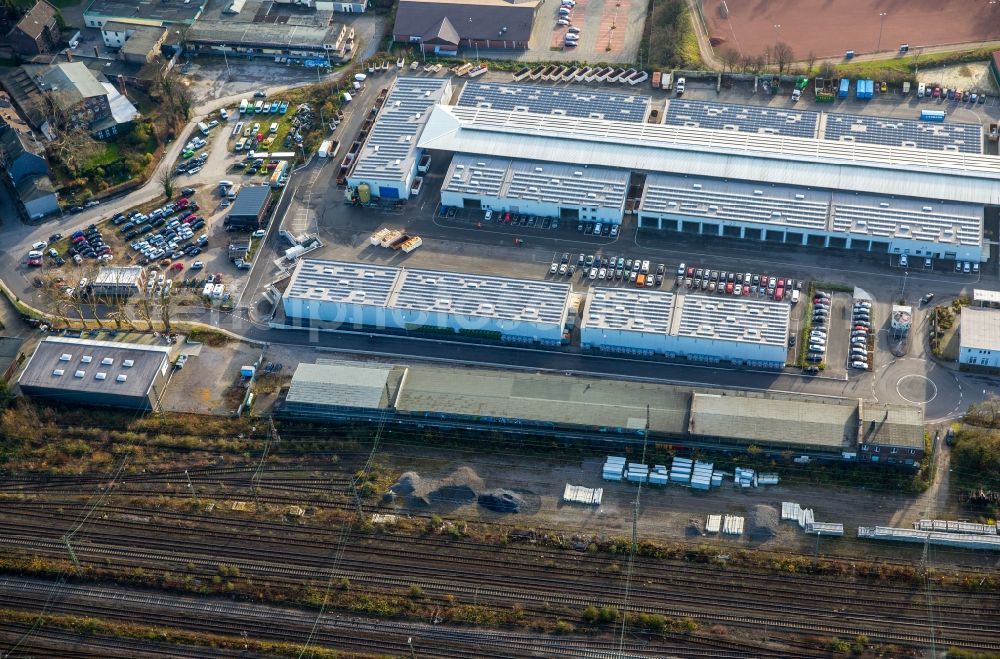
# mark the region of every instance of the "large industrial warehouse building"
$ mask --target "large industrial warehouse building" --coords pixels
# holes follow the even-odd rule
[[[430,331],[441,330],[471,336],[557,345],[562,341],[570,310],[570,284],[518,279],[310,259],[301,259],[297,265],[283,294],[283,309],[287,324],[317,329],[366,328]]]
[[[408,199],[417,174],[418,162],[423,152],[417,145],[433,106],[449,99],[452,87],[449,78],[420,78],[400,77],[395,81],[355,162],[347,180],[350,186],[369,185],[373,197],[388,199]]]
[[[378,421],[467,430],[472,427],[530,434],[555,434],[562,440],[592,437],[639,441],[648,421],[650,436],[698,446],[727,447],[753,447],[777,453],[788,451],[835,459],[854,459],[912,466],[923,457],[923,419],[920,409],[863,403],[855,399],[698,388],[578,376],[453,367],[317,360],[317,364],[299,364],[278,414],[306,418]],[[867,423],[873,417],[881,423]]]
[[[28,396],[51,399],[63,403],[146,410],[155,409],[166,385],[169,367],[169,347],[163,346],[79,339],[63,337],[48,337],[39,343],[17,381],[22,393]]]
[[[581,328],[581,346],[590,348],[641,355],[657,354],[713,363],[724,361],[755,367],[783,368],[786,362],[790,309],[787,303],[751,299],[674,293],[640,289],[592,287],[588,292]]]
[[[935,123],[847,114],[669,99],[662,116],[652,117],[648,97],[549,86],[469,82],[455,105],[436,105],[417,143],[420,148],[458,154],[442,190],[442,204],[453,206],[538,213],[572,219],[619,222],[631,200],[627,198],[621,214],[604,207],[599,217],[576,199],[577,191],[552,177],[546,206],[527,205],[519,195],[501,195],[504,180],[497,171],[519,161],[544,172],[555,163],[569,163],[586,178],[590,169],[619,171],[639,188],[637,210],[640,227],[734,238],[975,262],[987,261],[989,252],[983,238],[984,216],[1000,209],[1000,174],[993,156],[984,155],[982,126],[955,122]],[[477,196],[469,163],[481,179],[494,181]]]

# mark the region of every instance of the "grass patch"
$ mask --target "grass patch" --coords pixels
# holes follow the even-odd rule
[[[196,343],[200,343],[214,347],[221,347],[235,341],[234,338],[222,332],[207,329],[195,328],[189,332],[187,337],[189,342]]]
[[[111,141],[103,143],[104,147],[102,151],[91,156],[85,163],[85,167],[90,169],[110,164],[120,159],[120,148],[118,144]]]
[[[965,63],[988,61],[995,48],[977,48],[973,49],[926,54],[917,54],[885,60],[865,61],[858,61],[837,65],[836,72],[840,76],[900,82],[906,80],[915,81],[916,75],[915,70],[916,66],[926,75],[931,75],[930,69]]]
[[[703,67],[692,17],[684,0],[665,0],[654,4],[647,18],[642,48],[647,54],[649,68],[676,69],[698,69]]]

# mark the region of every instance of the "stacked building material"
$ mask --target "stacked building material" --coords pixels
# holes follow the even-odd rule
[[[997,526],[994,524],[982,524],[958,521],[922,519],[914,523],[914,528],[918,530],[957,533],[962,533],[982,535],[997,535]]]
[[[682,484],[686,485],[690,483],[693,465],[693,461],[687,458],[674,457],[672,461],[670,476],[670,482]]]
[[[639,463],[629,463],[626,473],[626,479],[631,482],[644,483],[649,480],[649,473],[650,469],[647,465]]]
[[[626,458],[617,456],[608,456],[603,468],[602,476],[604,480],[615,481],[621,481],[625,470]]]
[[[816,522],[814,518],[814,513],[812,509],[802,508],[799,504],[790,502],[782,502],[781,519],[784,521],[795,521],[807,533],[819,535],[843,536],[843,524],[838,523]]]
[[[709,515],[706,524],[705,531],[709,533],[717,533],[721,530],[722,516],[718,514],[713,515]]]
[[[706,491],[711,489],[713,472],[713,463],[707,463],[695,461],[693,471],[691,477],[691,488]]]
[[[742,516],[726,515],[723,521],[722,532],[729,535],[741,535],[743,532],[745,519]]]
[[[669,483],[670,479],[670,473],[664,465],[655,465],[652,471],[649,475],[649,480],[650,484],[661,485],[665,485]]]
[[[776,473],[761,473],[757,475],[757,486],[776,485],[779,483],[779,475]]]
[[[980,534],[928,531],[913,529],[886,527],[858,527],[858,537],[864,539],[887,540],[946,546],[958,548],[975,549],[1000,550],[1000,536]]]
[[[737,467],[734,473],[734,480],[736,485],[743,488],[756,487],[757,481],[755,470]]]
[[[603,497],[603,488],[589,488],[582,486],[571,485],[567,483],[564,489],[563,501],[570,503],[579,503],[587,505],[600,505]]]

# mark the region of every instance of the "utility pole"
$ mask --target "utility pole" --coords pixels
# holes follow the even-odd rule
[[[882,12],[879,14],[880,20],[880,26],[879,35],[877,43],[876,52],[880,52],[880,48],[883,31],[884,23],[885,18],[887,14],[886,12]]]
[[[185,468],[184,473],[187,479],[187,485],[192,498],[195,498],[194,488],[187,469]]]
[[[71,545],[69,535],[63,535],[62,539],[67,549],[71,559],[74,564],[78,570],[81,570],[82,568],[79,562]]]
[[[637,526],[642,486],[642,481],[639,481],[633,508],[632,523],[632,538],[626,577],[625,592],[622,610],[622,623],[617,656],[622,658],[627,624],[627,616],[629,603],[631,580],[638,541]],[[648,442],[648,434],[650,426],[650,409],[647,403],[646,414],[646,421],[643,436],[643,444],[641,462],[644,465]]]

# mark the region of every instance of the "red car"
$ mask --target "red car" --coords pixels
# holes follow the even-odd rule
[[[192,221],[195,217],[195,213],[194,212],[190,212],[182,218],[182,222],[188,222]]]
[[[743,285],[742,290],[742,295],[747,297],[750,293],[750,286],[748,285]]]
[[[190,201],[186,197],[182,197],[175,202],[175,208],[182,209],[189,205]]]
[[[510,223],[511,219],[511,213],[509,212],[505,212],[504,217],[504,222]]]
[[[184,268],[184,264],[180,262],[177,262],[172,265],[171,264],[170,270],[175,271],[179,271],[183,269]]]
[[[939,87],[935,87],[932,93],[932,97],[935,98],[940,98],[941,96],[941,88]]]
[[[42,259],[35,257],[28,259],[27,264],[29,266],[38,267],[42,265]]]
[[[80,235],[73,238],[72,241],[74,244],[78,244],[86,239],[84,235]]]
[[[732,294],[734,289],[734,284],[730,282],[727,282],[726,285],[725,290],[727,294]]]

